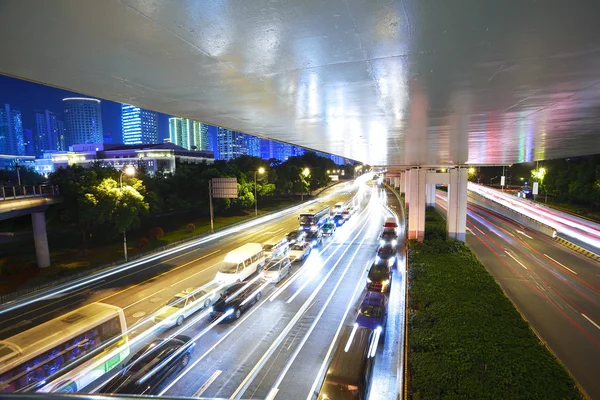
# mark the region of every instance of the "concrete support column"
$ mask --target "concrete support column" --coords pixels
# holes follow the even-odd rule
[[[429,208],[429,206],[434,207],[435,205],[435,198],[436,184],[427,184],[426,187],[426,204]]]
[[[408,239],[416,239],[419,241],[423,241],[424,237],[426,198],[426,171],[421,169],[411,169],[408,174],[409,178],[409,184],[407,192],[407,197],[410,197],[410,203],[408,216],[409,220],[408,235]]]
[[[34,240],[35,247],[38,266],[40,268],[44,268],[50,266],[50,262],[49,249],[48,245],[46,228],[45,213],[43,212],[38,212],[36,213],[32,213],[32,221]]]
[[[467,197],[467,190],[468,172],[466,168],[456,168],[449,171],[448,199],[447,206],[447,231],[450,238],[456,239],[461,241],[465,241],[466,235]]]
[[[398,177],[394,177],[394,188],[398,188],[400,184],[400,179]]]
[[[407,175],[406,171],[402,171],[400,175],[399,182],[399,192],[402,194],[406,193],[406,175]]]
[[[411,174],[409,169],[405,174],[405,205],[408,209],[410,205],[411,193],[410,186],[411,188]]]

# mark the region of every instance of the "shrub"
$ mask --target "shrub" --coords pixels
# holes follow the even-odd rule
[[[151,240],[155,240],[162,239],[164,236],[164,232],[162,228],[158,227],[154,227],[149,230],[148,235]]]
[[[150,246],[150,240],[147,238],[140,238],[137,243],[137,247],[140,249],[148,246],[149,244]]]
[[[185,232],[187,233],[191,233],[195,231],[196,228],[194,224],[192,223],[188,223],[185,228]]]
[[[17,274],[26,268],[25,264],[21,258],[17,256],[8,256],[0,259],[0,274],[5,274],[10,275]]]

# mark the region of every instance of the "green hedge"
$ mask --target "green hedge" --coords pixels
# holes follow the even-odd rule
[[[582,398],[574,382],[565,369],[540,342],[494,280],[467,247],[460,242],[435,239],[421,243],[411,242],[409,246],[408,300],[409,304],[409,394],[412,399],[451,398],[462,399],[567,399]],[[435,226],[442,218],[432,209],[427,211],[427,221]]]

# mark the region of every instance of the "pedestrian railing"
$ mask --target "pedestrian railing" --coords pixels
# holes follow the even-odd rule
[[[24,198],[35,197],[45,197],[60,196],[58,185],[22,185],[20,186],[2,186],[0,193],[0,200],[12,200]]]

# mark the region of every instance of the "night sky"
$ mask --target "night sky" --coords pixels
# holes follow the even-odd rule
[[[44,85],[0,75],[0,105],[8,104],[21,111],[23,120],[23,127],[30,129],[35,132],[36,128],[34,115],[35,111],[43,111],[47,109],[62,117],[63,112],[62,99],[66,97],[90,97]],[[122,143],[121,120],[121,104],[101,99],[101,105],[104,133],[110,133],[113,143]],[[158,120],[159,136],[161,140],[169,136],[168,127],[168,115],[158,113]]]

